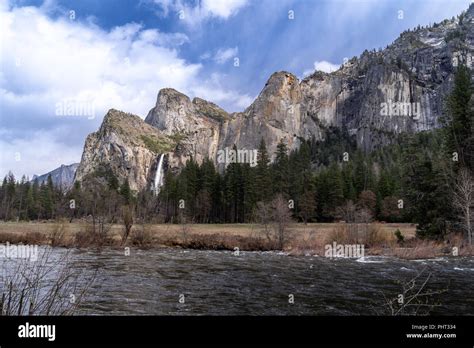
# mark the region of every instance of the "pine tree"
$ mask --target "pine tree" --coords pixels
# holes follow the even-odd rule
[[[253,218],[253,214],[256,206],[257,201],[257,197],[255,177],[255,170],[248,164],[244,164],[242,168],[243,181],[244,187],[243,208],[244,220],[243,222],[249,221]]]
[[[194,158],[190,158],[192,159],[188,160],[180,178],[180,179],[184,179],[184,183],[183,187],[185,190],[185,194],[184,198],[179,198],[185,200],[186,211],[191,218],[193,218],[195,214],[195,210],[196,204],[197,194],[199,190],[199,182],[198,173],[199,167]],[[179,185],[182,181],[180,180]]]
[[[27,205],[26,198],[27,200],[27,195],[30,185],[29,181],[26,177],[24,174],[19,185],[19,194],[16,200],[18,202],[19,220],[23,220],[27,219]]]
[[[44,219],[51,219],[53,214],[53,201],[51,189],[50,185],[48,183],[44,184],[44,182],[40,187],[39,197],[40,207],[41,217]]]
[[[208,158],[206,158],[199,167],[198,172],[199,173],[198,182],[199,190],[204,189],[209,192],[211,192],[215,180],[215,176],[217,175],[215,167],[213,162]]]
[[[181,174],[176,178],[170,171],[165,171],[164,184],[160,190],[159,197],[160,203],[160,213],[163,217],[165,222],[173,221],[177,217],[178,201],[179,199],[177,189],[177,182],[180,178]]]
[[[2,185],[0,188],[0,208],[1,206],[0,213],[0,219],[2,219],[6,220],[6,205],[7,199],[6,194],[7,180],[7,176],[5,176],[3,180]]]
[[[356,191],[354,185],[353,168],[352,163],[348,162],[350,163],[343,163],[342,173],[343,187],[343,191],[344,199],[347,200],[355,201],[356,197]]]
[[[37,218],[37,214],[36,203],[34,197],[34,185],[30,185],[27,192],[26,199],[26,219],[31,220],[35,219]]]
[[[225,174],[225,199],[227,208],[227,212],[226,217],[230,222],[238,222],[240,217],[241,211],[241,206],[243,202],[242,188],[243,182],[241,172],[241,163],[230,163],[227,167]]]
[[[273,191],[276,193],[282,193],[286,195],[289,193],[289,166],[288,151],[287,146],[283,139],[282,139],[277,146],[275,161],[272,167],[273,171]]]
[[[394,194],[395,188],[395,184],[393,179],[390,175],[386,170],[382,170],[378,181],[377,188],[377,193],[379,194],[382,199],[388,196],[390,196]]]
[[[302,199],[302,195],[307,191],[314,191],[315,189],[312,170],[311,172],[311,146],[310,142],[303,141],[301,144],[299,149],[292,151],[289,157],[289,195],[295,202],[294,214],[296,218],[301,216],[301,207],[299,206]]]
[[[120,187],[120,194],[123,198],[125,202],[125,204],[129,204],[132,202],[133,196],[130,187],[128,179],[126,179]]]
[[[267,151],[266,145],[263,137],[259,146],[257,162],[256,171],[256,178],[255,176],[257,195],[257,201],[267,201],[271,200],[272,186],[272,181],[271,174],[269,166],[270,160]]]
[[[305,224],[309,221],[313,220],[316,210],[316,201],[315,192],[313,191],[305,191],[307,192],[303,193],[300,199],[299,206],[300,211],[300,215],[303,220]]]
[[[47,182],[47,189],[49,197],[47,201],[51,200],[51,206],[50,210],[48,205],[49,217],[50,218],[55,219],[55,213],[56,209],[55,205],[58,197],[57,196],[57,192],[54,186],[51,175],[48,175]]]
[[[5,219],[8,220],[12,218],[14,213],[14,203],[16,188],[16,181],[15,177],[12,172],[9,172],[5,183],[5,199],[4,197],[5,205]]]
[[[357,152],[354,157],[355,157],[354,162],[355,163],[354,168],[354,186],[356,191],[356,195],[361,194],[359,193],[366,189],[367,185],[366,184],[366,166],[365,159],[362,152],[361,151],[357,151]]]
[[[328,174],[327,181],[329,189],[329,192],[327,204],[327,212],[331,218],[335,218],[335,212],[337,207],[341,205],[343,201],[343,185],[341,173],[339,168],[337,164],[333,163],[328,169]]]
[[[468,167],[472,172],[474,168],[474,99],[472,98],[474,91],[471,80],[471,72],[466,66],[462,65],[457,68],[454,80],[454,87],[447,99],[447,111],[441,119],[441,121],[445,127],[445,139],[449,157],[451,157],[453,152],[457,152],[459,159],[459,163],[464,167]]]
[[[341,174],[339,169],[337,163],[333,163],[330,167],[320,173],[317,178],[318,213],[322,221],[330,221],[335,218],[336,208],[341,205],[344,199],[343,190],[343,183]]]
[[[404,152],[403,183],[404,196],[406,200],[404,205],[413,221],[418,223],[417,228],[417,234],[419,237],[437,239],[442,238],[446,232],[446,223],[450,218],[450,211],[447,203],[449,199],[448,183],[443,173],[442,162],[439,158],[434,158],[428,154],[426,149],[423,145],[429,135],[423,134],[418,135],[408,143]]]
[[[221,175],[217,174],[214,181],[211,193],[211,197],[213,205],[212,212],[212,222],[219,223],[225,221],[225,201],[223,191],[224,191],[223,182]]]

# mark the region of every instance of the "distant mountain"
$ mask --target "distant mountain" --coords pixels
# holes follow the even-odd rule
[[[54,185],[66,190],[70,188],[73,184],[76,171],[80,163],[74,163],[69,165],[62,165],[52,171],[42,175],[33,177],[32,182],[37,181],[40,185],[47,182],[48,176],[51,175],[52,181]]]
[[[331,126],[341,129],[354,139],[358,148],[368,152],[391,143],[402,133],[412,133],[440,127],[439,119],[443,112],[445,98],[452,89],[454,74],[458,65],[473,66],[474,48],[474,4],[459,16],[428,27],[421,27],[403,32],[394,42],[382,50],[364,51],[361,56],[349,59],[336,71],[329,73],[318,71],[300,81],[297,77],[288,72],[282,71],[273,73],[256,99],[244,112],[228,113],[213,103],[197,98],[192,99],[174,89],[166,88],[159,91],[156,103],[143,122],[139,117],[114,110],[108,112],[99,131],[88,136],[75,180],[83,181],[87,176],[110,170],[121,183],[127,180],[134,191],[151,186],[161,154],[165,155],[165,170],[179,171],[190,157],[199,163],[208,157],[217,164],[217,153],[235,145],[238,149],[257,149],[261,140],[265,141],[269,153],[273,155],[279,141],[284,140],[290,149],[298,148],[304,139],[324,140]]]

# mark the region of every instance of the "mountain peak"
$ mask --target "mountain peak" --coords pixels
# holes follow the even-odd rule
[[[124,112],[116,109],[110,109],[104,117],[100,130],[102,132],[109,130],[121,130],[122,132],[126,132],[126,130],[132,128],[139,127],[143,121],[139,116],[129,113]]]
[[[47,182],[49,176],[51,176],[51,179],[54,185],[61,188],[65,190],[69,189],[72,185],[74,180],[75,173],[80,163],[72,163],[74,164],[66,165],[62,164],[57,168],[45,174],[39,176],[35,175],[33,177],[32,182],[36,182],[40,185]]]
[[[182,93],[177,90],[173,88],[163,88],[158,92],[157,103],[158,103],[160,99],[161,98],[170,97],[181,98],[185,98],[189,99],[189,97],[183,93]]]
[[[267,81],[264,87],[257,98],[245,112],[250,112],[256,115],[268,115],[272,114],[276,111],[286,107],[281,102],[287,103],[291,100],[290,104],[298,103],[301,96],[298,77],[286,71],[279,71],[272,74]],[[270,103],[276,107],[269,108]]]
[[[287,84],[292,85],[299,82],[297,77],[293,74],[289,72],[285,71],[277,71],[279,72],[274,72],[269,78],[266,83],[265,86],[272,86],[270,85],[281,86]]]

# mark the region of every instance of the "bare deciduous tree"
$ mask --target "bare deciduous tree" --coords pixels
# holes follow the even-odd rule
[[[381,215],[384,219],[389,220],[398,220],[401,216],[401,210],[398,206],[398,198],[391,196],[387,196],[389,197],[385,197],[382,201],[381,208]]]
[[[134,222],[133,211],[133,207],[129,205],[126,205],[122,207],[122,216],[124,228],[121,244],[123,245],[125,244],[128,237],[132,228]]]
[[[314,214],[316,210],[316,204],[315,193],[312,191],[305,191],[301,197],[300,202],[300,215],[302,218],[305,224],[306,225],[308,221]]]
[[[185,242],[186,243],[191,230],[189,224],[192,224],[193,222],[192,220],[188,221],[189,220],[185,209],[180,209],[179,212],[178,219],[179,217],[180,230],[183,242]]]
[[[289,232],[288,227],[292,220],[287,200],[279,193],[274,200],[269,204],[262,202],[257,202],[257,215],[258,221],[262,224],[264,233],[269,241],[274,244],[277,249],[282,250],[289,238]]]
[[[282,250],[288,238],[288,226],[291,221],[291,216],[290,211],[288,205],[288,201],[279,193],[273,201],[272,200],[273,220],[275,223],[275,228],[277,243],[278,248]]]
[[[426,268],[418,273],[415,277],[407,281],[398,281],[401,285],[401,291],[396,297],[388,298],[382,293],[384,300],[384,302],[382,306],[384,309],[381,314],[376,308],[372,308],[379,314],[396,316],[401,315],[429,315],[432,310],[440,305],[437,301],[437,297],[447,291],[447,289],[435,290],[428,290],[427,287],[433,273],[429,272],[423,279],[422,277],[426,270]]]
[[[355,222],[356,212],[356,206],[353,202],[352,200],[347,200],[344,204],[336,208],[336,213],[337,217],[348,223],[351,223]]]
[[[474,202],[474,181],[472,176],[467,169],[462,169],[459,174],[454,184],[453,194],[453,198],[452,203],[454,207],[458,212],[460,225],[467,235],[468,239],[470,245],[472,245],[472,226]]]
[[[77,310],[87,292],[97,277],[97,269],[85,272],[84,269],[76,268],[71,260],[69,251],[58,256],[53,255],[53,248],[47,247],[40,252],[38,260],[34,262],[27,259],[17,260],[4,260],[1,268],[5,274],[0,283],[0,315],[10,316],[15,315],[71,315]]]
[[[271,242],[271,228],[272,214],[270,204],[260,201],[261,202],[257,202],[257,205],[255,213],[256,221],[261,225],[263,229],[262,231],[265,235],[269,242]]]
[[[361,232],[366,241],[368,239],[369,227],[369,223],[373,220],[373,216],[370,210],[362,206],[358,206],[354,204],[350,199],[342,205],[337,208],[336,212],[337,216],[341,218],[348,225],[345,227],[346,233],[347,233],[358,242]]]

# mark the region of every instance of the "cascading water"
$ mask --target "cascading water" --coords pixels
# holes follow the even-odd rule
[[[163,168],[164,154],[161,154],[159,159],[156,172],[153,186],[153,190],[156,196],[157,195],[159,194],[160,188],[163,184]]]

